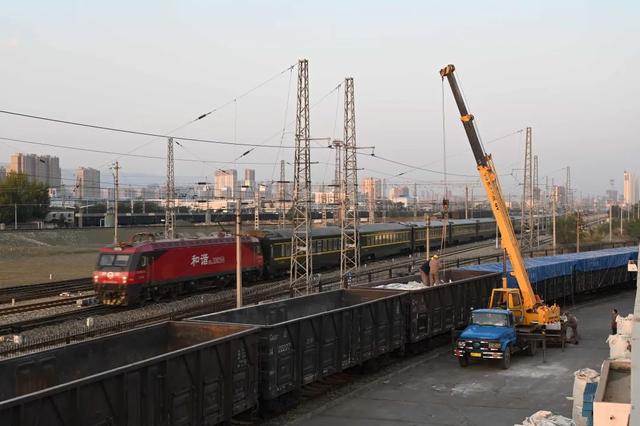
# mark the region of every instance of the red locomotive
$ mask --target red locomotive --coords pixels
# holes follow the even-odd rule
[[[228,235],[212,238],[156,240],[149,234],[146,240],[129,242],[101,249],[93,279],[97,299],[103,304],[118,305],[136,304],[149,300],[158,300],[166,296],[174,297],[200,285],[225,285],[235,279],[236,263],[236,252],[235,237]],[[248,235],[241,238],[243,276],[250,280],[261,277],[264,263],[259,240]]]

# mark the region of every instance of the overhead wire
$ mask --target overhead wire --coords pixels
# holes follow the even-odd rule
[[[52,147],[64,149],[102,154],[115,155],[138,158],[165,160],[167,157],[142,154],[130,154],[121,152],[88,148],[42,142],[5,137],[0,136],[0,140],[29,144],[34,145]],[[235,161],[204,160],[198,159],[175,158],[175,161],[188,162],[193,162],[215,164],[233,164]],[[252,165],[272,165],[272,162],[248,162],[244,163],[239,163],[237,164]]]
[[[165,139],[171,137],[175,140],[214,144],[234,146],[256,147],[265,148],[281,148],[292,149],[296,147],[292,146],[283,146],[272,144],[235,142],[218,140],[169,135],[143,131],[139,131],[87,123],[57,119],[49,117],[28,114],[5,110],[0,110],[0,113],[10,115],[50,122],[94,129],[143,136],[147,136]]]

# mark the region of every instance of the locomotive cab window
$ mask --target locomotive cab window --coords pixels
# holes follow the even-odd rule
[[[123,268],[127,266],[129,262],[130,255],[126,255],[120,254],[117,255],[113,254],[101,254],[99,261],[99,267],[110,267],[110,266]]]

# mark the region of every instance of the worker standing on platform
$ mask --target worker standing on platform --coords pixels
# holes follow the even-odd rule
[[[617,322],[616,322],[618,315],[618,310],[614,308],[611,313],[611,334],[613,335],[617,334]]]
[[[429,275],[432,286],[433,285],[437,284],[439,280],[439,273],[440,265],[441,267],[440,261],[437,255],[434,255],[431,259],[429,263],[429,268],[430,270]]]
[[[426,286],[430,286],[431,285],[430,280],[430,271],[429,260],[427,259],[420,267],[420,274],[422,283]]]

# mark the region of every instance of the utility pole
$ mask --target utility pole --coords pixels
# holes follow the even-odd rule
[[[538,156],[534,154],[533,161],[533,187],[532,196],[533,204],[534,222],[535,232],[536,230],[535,238],[536,246],[539,247],[540,243],[540,190],[538,178]]]
[[[533,185],[532,174],[533,170],[532,165],[532,127],[526,127],[525,152],[524,177],[523,192],[521,210],[521,247],[532,247],[533,239]]]
[[[242,285],[243,287],[242,274],[242,257],[241,234],[241,213],[242,191],[239,191],[236,199],[235,219],[236,227],[235,231],[236,241],[236,307],[242,307],[243,303],[243,292]]]
[[[260,191],[260,185],[257,185],[254,194],[254,229],[259,231],[260,227],[260,207],[261,202]]]
[[[468,208],[469,194],[468,185],[465,185],[465,219],[468,219]]]
[[[286,186],[288,182],[286,180],[285,165],[285,161],[281,159],[280,166],[280,179],[278,182],[279,186],[278,188],[279,196],[280,212],[279,217],[280,227],[284,229],[286,222]]]
[[[572,209],[573,209],[573,196],[571,188],[571,183],[570,166],[566,166],[566,171],[565,196],[566,206],[567,210]]]
[[[368,178],[368,188],[366,185],[365,190],[367,190],[368,200],[368,223],[375,223],[375,204],[377,196],[375,188],[375,178]]]
[[[322,225],[326,227],[327,225],[327,212],[326,205],[327,203],[326,190],[324,182],[323,181],[321,188],[321,202],[322,206],[321,217]]]
[[[430,257],[430,215],[426,213],[425,214],[425,227],[426,225],[425,234],[425,244],[426,260],[429,261]]]
[[[553,186],[552,207],[552,244],[554,256],[556,253],[556,203],[557,191],[557,187]]]
[[[622,205],[619,206],[620,214],[620,237],[622,240],[623,232],[623,212]]]
[[[120,168],[118,160],[113,167],[114,171],[114,245],[117,245],[119,240],[118,235],[118,214],[119,192],[119,170]]]
[[[382,204],[382,223],[386,223],[387,207],[386,183],[386,179],[382,179],[382,186],[381,190],[382,194],[381,198]]]
[[[310,151],[309,94],[308,60],[304,59],[298,61],[298,84],[296,122],[293,195],[293,229],[291,243],[290,290],[292,294],[299,290],[300,285],[305,285],[307,294],[311,291],[312,260],[310,232],[310,206],[311,184]]]
[[[414,221],[416,221],[417,220],[418,204],[417,183],[414,183],[414,189],[413,193],[414,197]]]
[[[579,211],[576,211],[576,253],[580,253],[580,215]]]
[[[342,185],[342,170],[344,166],[342,162],[343,145],[343,141],[337,140],[332,141],[332,146],[335,151],[335,162],[333,190],[335,207],[334,212],[334,225],[341,226],[343,213],[342,208],[342,196],[343,192]]]
[[[341,246],[341,275],[344,286],[348,287],[354,274],[359,269],[360,253],[358,241],[358,226],[359,222],[358,205],[357,155],[356,150],[356,133],[355,118],[354,85],[353,78],[347,77],[345,81],[344,112],[344,168],[342,188],[343,190],[342,199]]]
[[[612,242],[612,211],[613,203],[610,203],[609,208],[609,241]]]
[[[18,211],[17,207],[17,203],[14,203],[14,229],[17,230],[18,228],[18,224],[17,211]]]
[[[174,239],[175,203],[175,186],[174,163],[174,141],[171,137],[167,139],[167,172],[166,195],[165,218],[165,226],[164,233],[166,239]]]

